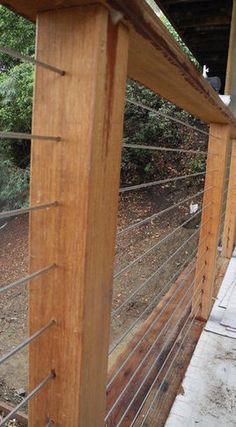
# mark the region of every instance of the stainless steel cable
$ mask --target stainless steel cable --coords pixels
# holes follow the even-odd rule
[[[0,134],[0,139],[16,139],[33,140],[31,139],[40,140],[47,140],[52,141],[59,142],[61,141],[61,137],[57,136],[51,136],[37,135],[25,133],[13,132],[7,132],[1,131]]]
[[[176,352],[174,357],[166,373],[159,386],[158,387],[158,391],[156,392],[148,411],[149,411],[142,420],[140,427],[142,427],[147,417],[150,412],[152,406],[158,395],[160,390],[163,385],[165,380],[166,380],[167,376],[171,369],[179,354],[184,342],[196,319],[197,313],[192,319],[189,326],[186,331],[177,351]],[[168,361],[171,354],[174,348],[177,344],[179,337],[184,330],[186,326],[192,315],[192,313],[190,313],[175,341],[165,361],[163,366],[155,378],[149,390],[145,396],[142,405],[141,410],[139,407],[139,410],[134,419],[130,427],[132,427],[137,419],[137,418],[140,413],[152,390],[154,385],[163,369],[163,368],[166,364],[166,361]],[[197,300],[197,302],[194,307],[194,310],[199,304],[201,299],[201,295]]]
[[[136,190],[150,187],[176,181],[204,175],[206,174],[206,172],[205,170],[204,172],[202,172],[186,175],[174,177],[146,183],[125,187],[120,188],[119,192],[122,193],[129,191],[133,191]],[[208,172],[207,173],[209,174],[217,171],[218,170],[213,170]]]
[[[128,99],[129,98],[126,98],[126,102],[134,105],[150,112],[154,113],[155,115],[163,117],[168,119],[172,121],[182,125],[193,130],[209,137],[212,137],[219,140],[222,140],[222,138],[209,132],[202,130],[185,122],[181,120],[164,113],[151,107],[146,106],[146,105],[141,103],[141,102]]]
[[[48,329],[52,326],[56,324],[55,320],[50,320],[48,323],[22,342],[6,354],[4,356],[0,357],[0,365],[6,361],[11,357],[21,350],[33,341],[40,336]]]
[[[163,270],[163,268],[167,266],[170,260],[174,258],[179,251],[184,248],[189,241],[196,235],[199,234],[201,228],[206,225],[209,221],[208,219],[202,226],[202,227],[198,229],[193,233],[192,233],[190,237],[184,241],[184,243],[175,250],[163,263],[159,266],[157,270],[156,270],[143,282],[141,284],[138,288],[136,288],[134,292],[116,309],[112,312],[112,316],[116,315],[136,294],[141,290],[155,277],[159,274],[159,272]]]
[[[19,285],[22,285],[37,277],[42,275],[42,274],[47,272],[55,268],[56,266],[56,264],[52,264],[35,272],[30,274],[23,278],[16,280],[16,281],[9,284],[5,285],[2,287],[0,287],[0,294],[9,290]]]
[[[131,325],[125,332],[116,342],[114,346],[112,346],[112,353],[117,347],[130,333],[139,322],[141,320],[145,313],[149,311],[153,305],[157,303],[160,298],[163,294],[168,288],[168,287],[178,276],[181,271],[192,256],[192,255],[197,253],[197,249],[195,249],[185,261],[177,270],[166,283],[163,288],[159,291],[153,300],[148,305],[145,309],[140,315]]]
[[[116,273],[114,275],[114,279],[115,279],[128,270],[134,265],[141,260],[155,249],[158,247],[167,240],[179,230],[182,229],[183,226],[187,225],[190,221],[196,217],[212,203],[209,203],[199,210],[187,220],[182,223],[172,231],[150,248],[141,255],[132,261],[125,267],[120,270]]]
[[[141,320],[145,313],[149,311],[153,305],[157,303],[157,302],[165,291],[167,290],[169,285],[177,278],[181,271],[184,267],[189,261],[192,257],[192,259],[190,263],[192,262],[198,250],[206,240],[209,237],[206,235],[205,237],[194,251],[192,251],[190,255],[186,259],[184,263],[183,263],[166,283],[164,286],[151,302],[140,315],[122,335],[111,348],[109,351],[109,356],[119,345],[130,333],[133,329],[139,322]],[[202,256],[198,259],[202,259],[203,255]],[[191,272],[194,270],[190,270]]]
[[[54,201],[56,202],[46,203],[48,204],[36,205],[28,208],[24,208],[8,211],[4,212],[0,212],[0,219],[4,219],[6,218],[13,217],[26,214],[30,212],[36,211],[39,210],[46,209],[59,206],[58,205],[58,202]]]
[[[172,295],[169,301],[162,308],[160,312],[156,318],[152,321],[148,328],[135,346],[125,359],[109,381],[107,385],[107,389],[109,388],[114,380],[124,367],[128,361],[132,356],[148,334],[151,330],[155,323],[157,323],[160,318],[167,308],[168,306],[173,300],[177,293],[177,292],[181,290],[186,280],[194,270],[196,266],[194,265],[190,270],[180,282],[180,283],[175,290]],[[202,259],[205,254],[204,254],[198,259]]]
[[[193,199],[214,188],[215,187],[211,186],[206,189],[196,193],[186,198],[175,204],[174,204],[167,208],[141,220],[138,222],[130,225],[125,228],[117,233],[117,236],[119,236],[131,230],[148,222],[151,221],[165,213],[166,213],[175,208],[182,205],[183,204],[188,201]]]
[[[134,396],[129,404],[116,427],[120,426],[128,411],[132,405],[136,398],[139,392],[145,383],[148,377],[155,366],[157,361],[160,356],[162,352],[159,352],[159,353],[156,359],[148,371],[141,383],[137,391],[136,391]],[[170,351],[169,351],[166,359],[160,370],[154,380],[154,381],[151,386],[156,382],[156,380],[162,371],[166,363],[166,361],[172,352],[174,348],[178,341],[180,335],[183,331],[191,317],[192,314],[190,313],[185,322],[173,344]],[[141,405],[142,408],[149,395],[149,391],[148,390]],[[136,418],[131,422],[133,423],[129,426],[133,426],[140,412],[138,412],[135,416]],[[199,297],[196,305],[198,305],[200,301],[200,297]],[[177,327],[180,323],[180,321],[177,321]],[[165,347],[163,348],[166,348],[166,344]],[[168,345],[168,340],[167,343]]]
[[[174,117],[171,116],[153,108],[147,106],[137,101],[136,101],[126,98],[126,102],[134,105],[148,111],[153,113],[154,114],[168,119],[172,121],[182,125],[188,128],[203,134],[204,135],[209,136],[209,132],[204,131],[183,121]]]
[[[145,354],[144,358],[142,360],[136,368],[125,386],[120,394],[106,415],[105,419],[105,423],[117,405],[123,395],[134,378],[137,373],[143,365],[147,358],[150,354],[157,342],[160,337],[166,329],[166,328],[170,322],[173,318],[178,308],[179,308],[189,292],[194,286],[195,285],[196,277],[200,275],[206,266],[204,265],[197,275],[191,283],[187,290],[182,297],[176,306],[171,315],[168,319],[164,327],[159,334],[158,334],[153,343],[149,349]],[[135,395],[132,399],[125,412],[116,427],[120,425],[129,409],[131,405],[135,399],[138,393],[141,388],[139,387],[138,391],[136,391]],[[181,317],[178,322],[177,321],[176,326],[182,321]],[[159,353],[157,359],[160,355]]]
[[[54,379],[55,377],[55,372],[53,371],[51,371],[42,382],[31,391],[26,398],[25,398],[1,421],[0,422],[0,427],[3,427],[19,410],[22,406],[23,406],[35,396],[49,381]]]
[[[167,147],[158,147],[150,145],[130,144],[124,143],[123,146],[123,148],[132,149],[141,149],[155,151],[174,152],[180,153],[184,153],[197,154],[207,156],[207,152],[206,151],[186,149],[182,149]]]
[[[6,47],[2,45],[0,45],[0,52],[8,55],[12,57],[12,58],[19,59],[24,62],[30,63],[34,65],[40,66],[50,71],[52,71],[62,76],[66,75],[65,74],[65,71],[37,59],[35,59],[28,55],[20,53],[8,47]]]

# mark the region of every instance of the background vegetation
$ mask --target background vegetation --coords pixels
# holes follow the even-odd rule
[[[31,132],[31,124],[34,70],[32,66],[13,59],[6,55],[0,54],[0,131]],[[196,133],[187,131],[184,127],[173,123],[167,119],[159,118],[153,113],[127,103],[125,113],[124,139],[126,143],[133,143],[174,147],[190,147],[205,143]],[[28,203],[29,172],[30,162],[30,142],[22,140],[2,140],[0,146],[0,209],[22,207]],[[201,157],[194,160],[190,156],[185,157],[158,152],[139,150],[123,149],[121,176],[122,184],[137,183],[154,179],[158,177],[189,171],[198,171],[205,167]],[[1,35],[0,44],[29,55],[34,55],[35,26],[29,22],[17,16],[2,6],[0,6],[0,31]],[[162,112],[200,126],[198,121],[165,100],[152,93],[135,82],[127,81],[127,98],[137,100]],[[195,60],[192,56],[168,22],[164,22],[193,61]]]

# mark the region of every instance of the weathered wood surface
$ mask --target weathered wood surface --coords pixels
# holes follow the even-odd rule
[[[38,15],[37,53],[39,58],[66,68],[67,74],[62,77],[41,68],[37,68],[34,102],[33,131],[39,133],[61,136],[61,142],[46,142],[32,141],[31,205],[57,200],[59,204],[58,208],[32,213],[30,220],[30,270],[35,271],[40,267],[56,262],[57,269],[32,281],[29,287],[29,328],[31,333],[53,318],[57,321],[54,327],[29,346],[29,390],[33,389],[48,373],[51,369],[55,369],[56,377],[30,402],[29,415],[30,426],[42,427],[50,417],[58,427],[93,427],[102,426],[105,412],[106,385],[113,269],[118,202],[121,151],[128,50],[128,31],[122,24],[115,26],[111,23],[107,10],[99,5],[44,12]]]
[[[216,93],[209,85],[185,55],[182,50],[156,15],[148,5],[145,0],[134,0],[127,2],[120,0],[99,0],[99,2],[110,8],[117,10],[122,14],[122,18],[130,28],[130,40],[128,73],[129,77],[138,81],[182,108],[205,121],[209,123],[232,123],[234,134],[236,131],[235,129],[236,123],[230,111],[222,102]],[[79,4],[87,4],[93,2],[92,0],[37,0],[33,2],[30,0],[3,0],[2,3],[7,5],[21,14],[32,20],[36,20],[37,12],[55,8],[67,8]],[[48,61],[52,63],[52,57]],[[42,56],[42,60],[47,59]]]

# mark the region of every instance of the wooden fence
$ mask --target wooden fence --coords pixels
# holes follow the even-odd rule
[[[192,314],[206,321],[211,310],[216,266],[216,259],[227,167],[227,156],[232,142],[232,149],[223,240],[223,256],[230,259],[235,242],[236,140],[236,119],[188,59],[160,21],[144,0],[123,1],[119,0],[98,1],[94,4],[88,0],[43,1],[7,0],[7,5],[25,17],[37,22],[36,65],[32,138],[30,202],[30,273],[29,296],[29,336],[47,326],[47,330],[29,344],[29,390],[43,389],[29,401],[29,426],[36,427],[51,425],[66,427],[80,426],[89,427],[103,426],[105,418],[108,426],[133,425],[124,410],[121,419],[105,417],[110,320],[117,217],[126,80],[128,76],[209,124],[209,144],[202,218],[199,247],[195,274],[197,278],[192,304]],[[122,386],[117,381],[108,397]],[[114,402],[113,395],[107,410],[108,414]],[[145,389],[140,405],[149,390]],[[45,68],[42,64],[50,64],[52,69]],[[141,327],[139,334],[145,333]],[[132,400],[126,404],[132,406]]]

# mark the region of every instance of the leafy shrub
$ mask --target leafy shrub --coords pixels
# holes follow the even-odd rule
[[[175,148],[196,149],[200,146],[204,150],[207,144],[206,138],[199,133],[184,126],[169,119],[168,116],[173,117],[198,128],[204,128],[203,124],[197,119],[154,93],[146,88],[133,81],[127,81],[126,99],[136,101],[153,109],[158,111],[160,115],[155,112],[144,109],[129,102],[126,103],[124,129],[124,142],[128,144],[136,144]],[[192,160],[193,155],[177,153],[124,148],[122,156],[121,175],[121,179],[122,185],[129,183],[140,183],[144,181],[161,178],[180,173],[192,173],[204,169],[205,163],[201,156],[194,155],[194,160]]]
[[[7,73],[3,73],[0,79],[0,130],[30,133],[31,129],[32,102],[33,92],[33,67],[29,64],[22,63],[22,64],[16,66]],[[30,142],[22,140],[5,140],[1,145],[1,152],[18,167],[25,167],[29,165]]]
[[[22,169],[14,166],[10,160],[4,160],[0,158],[0,167],[1,171],[0,178],[0,207],[6,209],[11,209],[23,207],[28,205],[29,171],[29,167]]]

